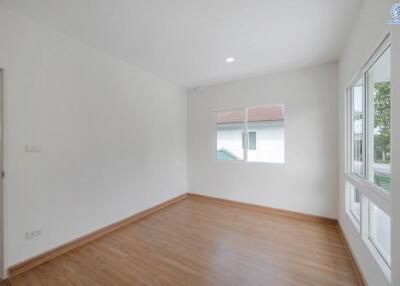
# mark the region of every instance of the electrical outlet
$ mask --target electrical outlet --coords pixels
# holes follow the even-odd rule
[[[42,230],[33,230],[35,231],[26,232],[25,235],[26,240],[29,240],[37,237],[41,235],[42,234]]]

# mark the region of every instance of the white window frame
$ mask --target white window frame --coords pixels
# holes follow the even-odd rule
[[[374,257],[389,281],[391,280],[391,266],[386,260],[380,252],[379,248],[370,240],[370,202],[385,212],[388,216],[392,217],[391,202],[391,193],[384,190],[369,180],[369,161],[370,157],[367,150],[369,142],[368,135],[368,130],[366,123],[370,115],[368,110],[369,100],[367,85],[367,74],[370,69],[391,46],[390,35],[387,35],[383,41],[359,72],[348,85],[345,92],[345,182],[345,200],[346,214],[362,237],[363,241]],[[363,166],[364,177],[360,178],[358,175],[354,174],[352,166],[353,162],[353,118],[352,114],[353,108],[353,88],[360,79],[362,80],[363,92],[363,122],[362,126],[363,134],[363,142],[362,146],[363,150]],[[360,223],[354,218],[350,209],[351,199],[351,194],[350,185],[359,190],[361,205],[360,204],[361,212]],[[394,112],[392,107],[391,112]]]
[[[236,107],[220,109],[213,110],[213,123],[215,127],[214,131],[213,142],[213,154],[214,161],[221,162],[229,163],[234,162],[240,163],[259,164],[284,165],[286,161],[286,130],[285,126],[286,116],[286,109],[284,104],[280,103],[266,104],[258,105],[243,107]],[[283,110],[284,146],[284,163],[276,162],[266,162],[248,161],[248,150],[249,152],[248,146],[249,142],[248,127],[248,109],[254,108],[265,107],[269,107],[272,106],[281,106]],[[218,160],[216,155],[217,153],[217,128],[216,119],[217,113],[222,112],[235,111],[239,111],[239,110],[244,112],[244,128],[243,139],[244,155],[243,159],[233,160]]]

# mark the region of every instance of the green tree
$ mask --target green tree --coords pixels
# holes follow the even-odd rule
[[[375,84],[374,109],[375,109],[374,120],[374,127],[376,131],[374,138],[375,144],[375,150],[381,154],[384,154],[384,156],[375,155],[377,161],[384,163],[389,163],[390,159],[390,99],[390,82],[381,82]]]

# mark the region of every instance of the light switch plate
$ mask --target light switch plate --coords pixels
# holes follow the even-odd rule
[[[25,145],[25,152],[28,153],[36,153],[41,152],[42,149],[40,145]]]

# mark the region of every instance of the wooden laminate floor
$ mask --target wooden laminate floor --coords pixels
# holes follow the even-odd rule
[[[236,285],[240,286],[249,285],[278,286],[283,285],[310,286],[357,285],[357,281],[338,230],[335,226],[303,221],[276,215],[238,208],[202,198],[189,197],[189,198],[148,217],[83,246],[13,278],[3,284],[12,286],[59,285],[175,285]]]

